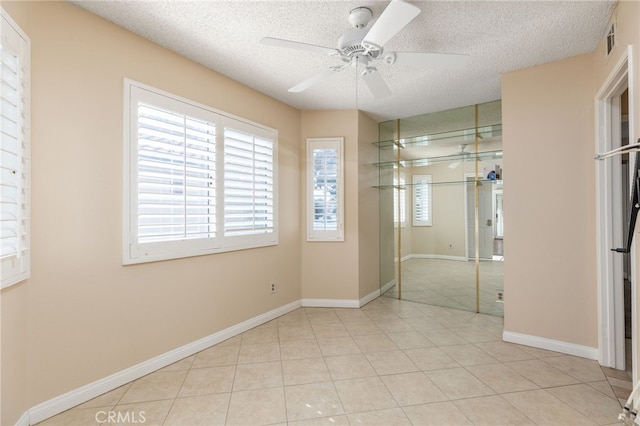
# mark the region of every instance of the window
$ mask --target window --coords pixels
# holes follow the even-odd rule
[[[393,192],[394,200],[394,226],[398,226],[399,221],[401,227],[406,227],[406,178],[404,173],[401,173],[399,177],[395,172],[394,174],[393,184],[394,186]]]
[[[616,41],[615,39],[616,27],[616,22],[614,21],[615,22],[611,22],[608,28],[606,39],[606,56],[608,57],[614,49]]]
[[[307,240],[312,241],[344,241],[343,223],[344,219],[343,160],[343,138],[319,139],[307,139]]]
[[[271,235],[274,231],[274,138],[266,132],[261,132],[253,126],[236,121],[225,124],[224,133],[224,237],[234,237],[238,240],[249,235],[249,240],[254,239],[256,235]]]
[[[28,38],[6,12],[2,8],[2,19],[0,48],[1,100],[0,147],[0,255],[1,287],[4,288],[29,278],[30,274],[30,91],[30,42]]]
[[[432,175],[413,175],[413,194],[414,198],[413,213],[413,226],[432,226]]]
[[[277,244],[275,201],[276,154],[277,131],[222,114],[203,105],[127,80],[125,84],[126,133],[125,140],[125,228],[123,260],[125,264],[184,257]]]

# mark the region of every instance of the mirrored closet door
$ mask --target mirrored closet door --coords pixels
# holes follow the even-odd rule
[[[381,291],[384,296],[502,316],[505,299],[503,288],[504,237],[503,180],[501,102],[497,101],[425,115],[380,123],[378,147],[379,156],[380,224],[380,261]]]

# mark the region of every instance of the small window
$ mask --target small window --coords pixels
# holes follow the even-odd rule
[[[394,172],[394,187],[393,191],[394,197],[394,226],[397,227],[399,222],[401,227],[406,227],[406,177],[404,173],[400,173],[400,177]]]
[[[1,100],[0,147],[0,257],[1,287],[5,288],[29,278],[30,274],[30,63],[30,40],[6,12],[2,8],[2,19],[0,48]]]
[[[413,175],[413,226],[432,226],[432,175]]]
[[[308,225],[307,240],[312,241],[344,241],[344,232],[343,228],[344,216],[343,163],[343,138],[319,139],[307,139],[307,221]]]
[[[123,262],[127,264],[200,255],[239,249],[260,247],[277,244],[276,207],[276,154],[277,134],[275,130],[227,116],[203,105],[127,80],[125,84],[125,98],[128,122],[125,143],[125,228]]]

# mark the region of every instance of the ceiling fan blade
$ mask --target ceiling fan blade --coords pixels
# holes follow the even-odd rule
[[[295,49],[300,50],[306,51],[310,51],[327,55],[332,55],[341,53],[337,49],[316,45],[282,39],[270,37],[265,37],[260,40],[262,44]]]
[[[319,73],[288,89],[288,91],[294,93],[298,93],[303,91],[323,80],[329,77],[335,73],[339,71],[339,68],[338,70],[330,68],[323,72]]]
[[[470,55],[460,54],[426,53],[424,52],[396,52],[394,64],[428,68],[433,69],[442,69],[446,70],[457,69],[464,67],[470,62]]]
[[[387,7],[373,25],[366,35],[361,44],[368,50],[377,50],[384,46],[389,40],[399,32],[422,11],[418,7],[400,0],[393,0]]]
[[[391,92],[387,85],[378,71],[374,67],[373,70],[370,70],[362,75],[363,80],[375,98],[382,98],[390,96]]]

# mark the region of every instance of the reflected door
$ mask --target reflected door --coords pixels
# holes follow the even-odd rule
[[[478,219],[479,255],[480,259],[493,259],[493,239],[494,231],[493,206],[492,185],[488,183],[479,182],[478,189]],[[475,258],[475,182],[473,177],[467,177],[467,216],[467,224],[468,258]]]

